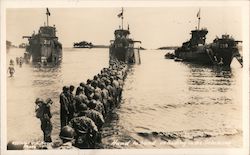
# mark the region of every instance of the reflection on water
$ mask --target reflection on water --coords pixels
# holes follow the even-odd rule
[[[78,49],[64,49],[63,57],[63,61],[58,67],[44,67],[40,68],[33,64],[25,64],[21,67],[15,64],[15,73],[14,78],[7,77],[7,125],[8,140],[16,140],[27,141],[41,139],[42,135],[40,128],[40,123],[34,114],[34,102],[37,97],[45,99],[49,97],[54,101],[52,108],[53,118],[52,116],[53,128],[53,133],[54,137],[58,137],[59,129],[59,95],[64,85],[73,85],[77,86],[81,81],[85,81],[89,78],[91,78],[103,68],[108,65],[108,53],[98,49],[93,52],[93,50],[85,49],[86,50]],[[10,59],[14,59],[17,57],[23,56],[24,49],[11,49],[7,55],[7,63]]]
[[[104,128],[104,142],[107,148],[171,148],[176,146],[164,145],[159,145],[163,142],[193,140],[197,138],[201,138],[237,135],[241,135],[241,74],[242,68],[238,64],[234,62],[231,69],[225,68],[219,68],[203,66],[163,59],[164,53],[153,51],[145,51],[142,55],[143,63],[139,66],[132,67],[126,80],[123,95],[123,100],[117,112],[119,119],[113,122],[114,126]],[[229,138],[229,141],[235,141],[234,146],[240,146],[242,142]],[[112,131],[112,135],[106,134]]]
[[[103,148],[110,148],[172,148],[177,146],[166,145],[160,145],[156,143],[175,141],[182,141],[198,139],[205,139],[209,137],[214,137],[236,135],[241,135],[242,124],[241,117],[242,92],[241,85],[242,67],[233,61],[231,69],[226,69],[202,66],[170,60],[164,59],[165,52],[145,50],[141,52],[142,65],[131,66],[125,83],[121,105],[109,115],[109,118],[103,128]],[[96,74],[104,67],[108,66],[108,49],[64,49],[63,62],[58,68],[37,68],[28,64],[20,68],[16,66],[15,78],[7,78],[7,88],[8,140],[12,139],[17,140],[34,140],[41,139],[42,135],[40,128],[39,120],[34,117],[34,101],[36,97],[41,97],[45,99],[51,97],[54,102],[52,110],[53,114],[53,138],[57,138],[59,131],[59,103],[58,101],[62,86],[72,84],[76,86],[81,82],[93,77]],[[22,49],[12,49],[7,55],[7,62],[11,58],[22,55]],[[240,146],[241,142],[237,143],[234,139],[226,139],[235,143],[235,146]]]

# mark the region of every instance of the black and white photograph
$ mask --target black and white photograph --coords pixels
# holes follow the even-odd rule
[[[62,4],[46,1],[40,2],[2,1],[1,12],[1,43],[5,44],[1,48],[1,154],[18,154],[36,151],[47,154],[62,153],[66,150],[84,153],[91,150],[100,154],[113,150],[117,153],[139,153],[144,154],[148,151],[166,154],[170,152],[182,154],[194,151],[204,154],[215,154],[221,151],[225,154],[234,154],[238,152],[243,155],[249,154],[249,26],[249,1],[214,1],[210,2],[178,1],[116,1],[102,2],[66,1]]]

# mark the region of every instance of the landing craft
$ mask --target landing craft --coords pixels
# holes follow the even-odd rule
[[[118,14],[118,17],[121,18],[122,21],[121,28],[118,29],[114,31],[115,39],[110,41],[111,43],[109,49],[109,56],[111,61],[113,60],[117,60],[122,61],[129,64],[133,64],[137,63],[140,64],[141,62],[140,57],[140,53],[139,48],[135,48],[134,45],[136,43],[141,43],[141,41],[134,41],[133,39],[129,38],[130,33],[129,29],[129,25],[127,29],[123,29],[123,18],[124,20],[123,13],[123,7],[122,10],[120,14]]]
[[[49,26],[49,21],[48,19],[50,15],[51,15],[47,7],[46,17],[47,15],[47,24],[41,27],[40,28],[38,34],[33,33],[31,36],[23,36],[23,38],[28,38],[29,43],[26,48],[26,52],[23,57],[27,60],[29,60],[31,56],[33,62],[45,64],[49,63],[58,64],[62,59],[62,44],[58,41],[58,37],[56,35],[56,29],[55,25],[53,26]]]
[[[231,37],[228,35],[223,35],[221,36],[223,37],[214,39],[213,43],[209,44],[206,44],[206,36],[208,32],[208,30],[204,28],[200,29],[200,9],[197,15],[198,19],[198,27],[196,30],[192,30],[191,33],[191,39],[188,41],[183,43],[182,46],[175,50],[175,54],[176,59],[181,59],[179,60],[195,63],[206,65],[217,65],[229,67],[231,63],[233,58],[235,57],[243,67],[243,62],[242,57],[239,52],[237,45],[237,44],[242,41],[236,41]]]

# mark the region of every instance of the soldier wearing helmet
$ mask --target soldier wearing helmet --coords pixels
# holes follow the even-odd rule
[[[96,110],[95,109],[97,104],[95,100],[91,100],[89,104],[89,108],[91,109],[87,110],[85,115],[90,118],[94,121],[98,129],[99,131],[104,123],[104,119],[102,114]]]
[[[106,90],[106,86],[104,82],[103,81],[100,85],[101,92],[102,98],[102,102],[104,106],[105,110],[105,114],[106,112],[107,114],[110,109],[110,105],[108,101],[109,95],[109,93],[107,89]]]
[[[104,104],[102,103],[98,94],[94,94],[93,99],[90,101],[95,102],[96,105],[95,110],[99,112],[105,117],[106,116]]]
[[[76,113],[80,112],[79,111],[79,106],[82,102],[83,103],[87,104],[88,100],[88,99],[84,92],[84,88],[82,86],[78,86],[80,87],[77,87],[77,92],[75,98],[75,103]]]
[[[39,118],[41,117],[42,113],[42,108],[41,108],[44,102],[43,99],[39,98],[38,97],[35,101],[36,106],[35,107],[36,117]]]
[[[78,116],[74,118],[70,121],[69,126],[70,126],[74,129],[76,134],[76,138],[75,145],[79,148],[83,149],[84,148],[95,148],[96,142],[96,136],[98,132],[98,130],[95,124],[90,118],[86,117],[84,111],[88,110],[87,109],[87,105],[83,104],[79,107],[79,110],[80,112]]]
[[[44,142],[52,142],[51,136],[52,128],[52,124],[50,119],[52,118],[51,111],[50,112],[50,107],[53,102],[50,98],[47,99],[45,103],[44,100],[40,98],[37,98],[35,102],[36,104],[36,117],[40,119],[41,123],[41,129],[43,132],[44,138]]]
[[[73,145],[74,138],[75,134],[75,132],[73,128],[67,125],[68,126],[64,126],[60,132],[59,136],[62,140],[63,143],[61,145],[58,149],[74,149],[75,147]]]

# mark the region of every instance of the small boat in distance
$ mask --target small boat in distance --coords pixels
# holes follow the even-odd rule
[[[140,56],[140,48],[135,48],[134,45],[136,43],[141,43],[141,41],[135,41],[129,37],[130,33],[129,26],[129,24],[127,29],[125,29],[123,27],[123,7],[121,13],[118,14],[118,17],[121,18],[122,22],[121,27],[118,28],[120,29],[115,30],[114,34],[115,38],[115,39],[110,41],[111,43],[109,49],[109,55],[110,61],[115,60],[123,61],[124,62],[130,64],[141,63]]]
[[[243,62],[242,57],[239,52],[237,45],[237,44],[242,41],[236,41],[231,37],[228,35],[223,35],[221,36],[223,37],[214,39],[213,43],[207,44],[206,43],[206,36],[208,32],[209,31],[205,28],[201,28],[200,30],[200,9],[197,14],[198,20],[198,28],[195,28],[197,29],[191,31],[191,39],[188,41],[183,43],[181,47],[180,47],[175,50],[175,57],[184,61],[201,64],[204,65],[215,65],[226,66],[230,66],[231,62],[234,57],[238,60],[241,65],[243,65]]]
[[[73,47],[76,48],[93,48],[93,44],[91,42],[81,41],[79,42],[77,42],[73,43]]]
[[[29,43],[26,48],[25,58],[29,59],[30,57],[32,58],[32,62],[37,62],[44,64],[51,63],[56,64],[62,61],[62,44],[58,41],[58,37],[56,35],[56,29],[55,25],[53,26],[49,26],[49,21],[48,17],[51,15],[48,8],[46,10],[47,21],[46,25],[40,27],[40,28],[37,34],[34,33],[30,36],[23,36],[23,38],[28,38]]]

